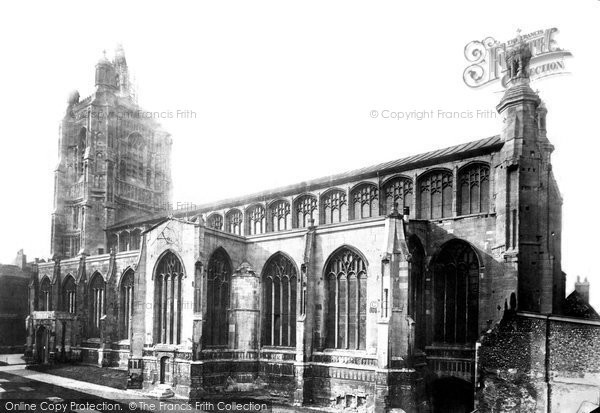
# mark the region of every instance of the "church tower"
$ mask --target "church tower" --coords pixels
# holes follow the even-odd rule
[[[537,93],[532,90],[529,83],[529,64],[531,53],[529,46],[518,36],[515,45],[506,52],[507,88],[497,108],[503,122],[502,137],[504,142],[496,172],[499,189],[496,201],[497,223],[497,241],[506,261],[513,270],[516,277],[517,309],[544,313],[560,312],[561,303],[565,295],[565,281],[561,269],[561,210],[562,200],[552,172],[551,155],[554,149],[546,135],[546,108]]]
[[[59,138],[58,165],[55,171],[54,209],[52,215],[51,254],[56,258],[66,258],[84,254],[103,254],[113,247],[114,241],[107,238],[106,228],[117,222],[133,217],[158,212],[169,207],[171,188],[170,159],[172,140],[155,119],[137,105],[123,48],[119,45],[111,62],[105,55],[97,62],[95,69],[95,92],[82,101],[77,90],[69,96],[65,115],[60,126]]]

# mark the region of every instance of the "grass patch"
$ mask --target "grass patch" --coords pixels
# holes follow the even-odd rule
[[[83,365],[57,365],[51,366],[33,365],[29,367],[32,370],[67,378],[124,390],[126,389],[128,375],[127,371]]]

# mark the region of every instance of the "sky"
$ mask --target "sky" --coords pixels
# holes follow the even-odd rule
[[[596,254],[596,234],[600,234],[600,224],[594,214],[599,199],[596,178],[598,157],[597,103],[600,93],[597,25],[600,17],[600,0],[572,2],[542,1],[467,2],[329,1],[284,2],[280,1],[165,2],[109,1],[92,4],[80,2],[4,2],[0,7],[0,78],[4,81],[0,106],[3,138],[0,167],[0,262],[9,263],[21,247],[29,257],[49,257],[54,168],[57,160],[59,122],[64,114],[68,94],[76,88],[84,98],[93,92],[94,66],[106,49],[109,59],[118,43],[123,44],[130,69],[137,79],[139,104],[146,110],[172,113],[174,117],[158,119],[172,135],[173,202],[202,203],[285,185],[498,134],[502,125],[494,111],[503,91],[499,84],[473,89],[464,84],[463,73],[468,64],[463,52],[467,43],[490,36],[502,42],[515,36],[518,28],[524,33],[557,27],[556,43],[574,55],[565,61],[567,74],[534,81],[532,85],[548,105],[548,136],[556,149],[552,157],[554,172],[563,196],[563,269],[567,274],[567,293],[571,292],[576,275],[590,279],[592,304],[600,309],[600,278],[590,258]],[[372,117],[371,111],[386,112],[434,111],[436,116],[421,120]],[[440,112],[493,113],[466,119],[437,116]],[[177,116],[178,111],[194,114],[187,117]]]

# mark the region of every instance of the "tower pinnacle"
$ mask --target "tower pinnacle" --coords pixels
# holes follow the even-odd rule
[[[515,83],[520,81],[529,82],[529,65],[532,55],[530,47],[524,42],[520,32],[517,36],[515,46],[508,50],[507,50],[505,58],[508,78],[509,83]]]
[[[529,84],[529,64],[532,57],[530,46],[525,42],[519,33],[514,46],[507,50],[504,57],[506,70],[507,83],[507,88],[503,97],[497,107],[498,112],[502,112],[509,106],[518,102],[529,101],[534,103],[535,107],[539,106],[540,100],[538,94],[533,91]]]

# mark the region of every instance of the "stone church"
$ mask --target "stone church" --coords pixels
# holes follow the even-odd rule
[[[292,404],[381,412],[397,407],[407,412],[468,412],[485,403],[500,403],[489,390],[494,379],[478,361],[488,335],[502,335],[501,320],[555,314],[564,320],[565,275],[561,270],[561,197],[552,170],[551,155],[554,149],[546,135],[546,108],[528,82],[529,48],[521,42],[505,55],[509,84],[497,107],[503,126],[498,135],[336,175],[181,210],[167,210],[171,192],[170,158],[172,139],[155,120],[142,116],[131,87],[125,53],[118,47],[113,61],[103,57],[95,67],[95,92],[84,100],[74,91],[61,124],[52,221],[52,262],[39,264],[30,283],[27,356],[31,363],[81,362],[129,370],[129,385],[163,397],[174,394],[197,400],[214,393],[268,396]]]

